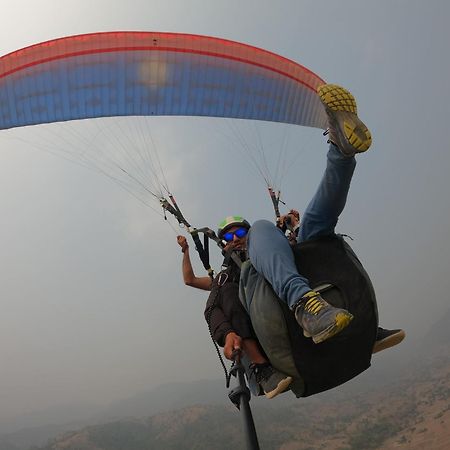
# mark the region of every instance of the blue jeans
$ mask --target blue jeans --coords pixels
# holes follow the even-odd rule
[[[272,286],[276,294],[292,308],[299,299],[311,289],[308,280],[298,273],[292,250],[283,232],[272,223],[266,220],[259,220],[253,224],[248,235],[248,252],[251,263],[259,273],[263,275]],[[344,157],[335,145],[331,144],[327,156],[327,164],[325,172],[314,196],[302,216],[297,241],[302,242],[315,238],[334,234],[336,225],[340,214],[344,208],[356,162],[354,157]]]

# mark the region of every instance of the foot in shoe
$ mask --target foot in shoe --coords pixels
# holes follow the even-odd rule
[[[329,122],[329,127],[328,131],[329,137],[329,141],[335,144],[344,155],[350,157],[354,155],[368,150],[371,144],[372,140],[370,132],[365,124],[358,118],[356,102],[352,94],[345,89],[339,86],[330,84],[326,84],[319,87],[317,91],[322,103],[325,107]]]
[[[303,333],[305,337],[311,337],[315,343],[320,343],[332,337],[347,327],[353,318],[353,315],[344,309],[333,307],[322,298],[320,294],[314,291],[310,291],[301,298],[294,308],[296,320],[303,329]]]

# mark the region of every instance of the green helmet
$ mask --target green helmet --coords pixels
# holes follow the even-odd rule
[[[240,226],[244,227],[248,229],[251,227],[250,223],[241,216],[228,216],[218,224],[218,236],[221,240],[222,239],[225,233],[231,228],[235,226]]]

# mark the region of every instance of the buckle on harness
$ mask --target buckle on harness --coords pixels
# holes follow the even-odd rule
[[[229,276],[228,273],[222,272],[219,275],[217,283],[218,286],[223,286],[228,279]]]

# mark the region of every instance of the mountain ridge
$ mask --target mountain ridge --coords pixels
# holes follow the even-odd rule
[[[251,399],[257,428],[262,434],[263,448],[294,450],[298,439],[306,440],[298,435],[290,418],[295,417],[297,421],[305,423],[311,418],[321,425],[322,431],[332,433],[334,438],[328,441],[329,448],[344,449],[357,448],[358,439],[373,435],[382,436],[384,440],[380,445],[389,445],[400,449],[403,441],[410,445],[424,438],[431,439],[426,430],[433,429],[437,435],[449,436],[440,427],[441,422],[450,429],[448,402],[450,387],[450,357],[449,353],[450,331],[446,324],[450,316],[450,309],[415,346],[411,357],[404,357],[400,346],[383,356],[383,361],[389,361],[389,369],[377,361],[378,355],[374,356],[373,367],[353,381],[337,389],[305,399],[297,399],[292,395],[284,395],[269,402],[260,398]],[[34,429],[35,441],[31,429],[11,434],[0,435],[0,450],[26,450],[31,445],[41,445],[43,450],[56,449],[65,441],[65,449],[72,450],[68,443],[77,441],[77,436],[82,436],[86,450],[94,449],[89,444],[91,433],[105,435],[106,431],[120,429],[126,434],[126,424],[131,424],[135,432],[151,442],[154,436],[148,434],[150,430],[157,430],[159,438],[157,449],[171,448],[171,442],[182,434],[181,443],[196,445],[186,437],[196,433],[202,435],[215,429],[220,436],[235,440],[236,449],[244,442],[239,415],[227,398],[223,380],[200,380],[189,383],[169,383],[123,400],[114,402],[100,413],[93,414],[89,419],[90,426],[86,427],[86,423],[59,425]],[[396,402],[395,412],[402,417],[401,421],[392,418],[377,407],[377,402],[381,405],[388,404],[394,397]],[[349,425],[336,416],[337,406],[346,411],[345,417],[355,423]],[[334,424],[340,424],[353,438],[352,442],[340,435]],[[190,425],[175,432],[169,417],[176,417],[179,425],[185,423]],[[65,432],[46,446],[44,438],[54,437],[58,432]],[[221,439],[216,440],[210,436],[211,443],[215,442],[216,447],[209,446],[204,448],[220,449]],[[399,401],[397,393],[408,393],[407,401]],[[421,420],[414,416],[409,418],[409,414],[421,414]],[[361,409],[359,404],[365,404],[368,410]],[[415,396],[421,392],[422,401]],[[203,448],[197,447],[172,447],[177,448]],[[367,411],[365,422],[361,419]],[[387,449],[391,447],[366,447]],[[225,421],[227,425],[225,429],[221,424]],[[426,397],[428,403],[422,403]],[[23,438],[28,433],[28,440]],[[284,436],[281,441],[278,435]],[[315,409],[322,413],[316,414]],[[165,431],[172,430],[172,434]]]

